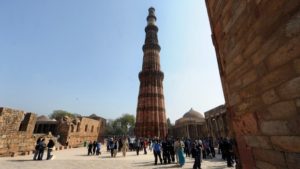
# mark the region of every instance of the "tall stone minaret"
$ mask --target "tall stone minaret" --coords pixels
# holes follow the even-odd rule
[[[142,71],[139,74],[140,85],[139,92],[137,110],[136,120],[135,133],[137,137],[157,137],[164,138],[167,134],[167,125],[165,109],[163,89],[163,83],[162,83],[164,76],[163,72],[160,69],[160,49],[157,36],[158,28],[156,25],[156,21],[155,10],[153,7],[149,7],[149,13],[147,19],[147,25],[145,29],[146,35],[145,43],[143,46],[143,53],[144,51]]]

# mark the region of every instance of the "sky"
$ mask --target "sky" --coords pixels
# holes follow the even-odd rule
[[[139,85],[138,73],[142,70],[143,53],[142,48],[145,38],[144,30],[149,7],[153,6],[156,10],[157,24],[159,28],[158,37],[161,48],[160,56],[161,60],[161,68],[165,75],[163,83],[164,89],[166,114],[173,123],[191,108],[202,113],[224,103],[224,98],[214,48],[212,44],[210,27],[204,0],[125,0],[90,0],[86,1],[78,0],[1,0],[0,5],[0,96],[0,107],[8,107],[36,113],[40,115],[47,115],[59,109],[88,116],[93,113],[108,119],[114,119],[125,113],[136,115],[136,111]]]

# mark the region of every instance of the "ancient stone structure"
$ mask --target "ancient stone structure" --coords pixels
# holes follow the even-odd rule
[[[38,117],[37,116],[36,125],[35,123],[34,133],[41,133],[48,134],[50,131],[52,135],[57,135],[57,121],[54,119],[49,119],[47,116],[43,115]]]
[[[228,136],[229,132],[228,128],[226,112],[227,110],[225,105],[221,105],[219,106],[214,108],[204,113],[205,117],[206,124],[208,132],[208,135],[214,138],[215,141],[218,138],[224,138]]]
[[[81,117],[73,118],[75,119],[66,116],[62,119],[58,121],[57,128],[57,132],[59,136],[59,142],[63,145],[75,147],[82,145],[85,142],[93,141],[97,141],[98,140],[100,131],[104,131],[101,127],[102,121],[100,120],[96,120],[89,117]]]
[[[165,109],[163,90],[163,83],[162,83],[164,76],[163,72],[160,69],[160,54],[159,56],[160,48],[157,36],[158,28],[156,25],[155,9],[151,7],[149,10],[149,14],[147,18],[148,23],[145,29],[146,35],[145,43],[143,46],[143,53],[144,51],[142,71],[139,74],[140,86],[138,100],[135,131],[136,136],[141,137],[165,137],[167,134],[167,125]]]
[[[276,168],[295,169],[300,167],[300,132],[299,128],[300,120],[300,46],[300,0],[263,1],[259,0],[253,1],[240,1],[206,0],[207,7],[212,33],[212,37],[216,52],[222,84],[228,111],[228,118],[233,131],[232,135],[236,140],[238,146],[239,156],[243,169],[259,169]]]
[[[99,141],[103,141],[103,135],[106,123],[105,119],[94,114],[90,116],[86,117],[78,117],[74,119],[69,117],[65,117],[62,119],[57,121],[54,119],[50,119],[43,115],[38,117],[35,125],[34,134],[48,134],[50,131],[52,135],[59,137],[58,140],[62,145],[67,145],[75,147],[82,145],[84,141],[88,141],[92,140],[93,141],[97,140]]]
[[[104,141],[104,135],[106,124],[106,119],[105,119],[102,117],[98,116],[94,114],[90,115],[89,118],[96,120],[98,120],[100,124],[99,125],[98,141]]]
[[[187,138],[196,139],[203,138],[207,136],[207,131],[205,123],[205,119],[203,115],[196,111],[192,109],[191,108],[188,112],[183,115],[183,117],[177,120],[176,119],[175,125],[173,130],[173,134],[175,138],[179,137],[180,138],[184,137]]]
[[[26,113],[23,111],[0,107],[0,156],[14,156],[20,154],[26,154],[30,153],[30,151],[34,149],[35,143],[35,137],[33,136],[33,132],[35,124],[36,119],[36,115],[32,113]]]
[[[23,111],[0,107],[0,156],[14,156],[20,154],[28,154],[33,151],[38,137],[44,137],[46,140],[46,144],[50,137],[55,140],[58,138],[58,141],[61,145],[75,147],[83,145],[84,141],[93,141],[97,140],[99,141],[103,140],[102,135],[105,127],[106,121],[104,118],[94,115],[89,116],[91,117],[79,117],[74,119],[66,117],[58,121],[52,120],[45,116],[39,116],[38,119],[34,113],[26,113]]]

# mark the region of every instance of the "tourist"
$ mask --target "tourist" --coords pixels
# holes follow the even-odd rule
[[[121,152],[123,145],[121,136],[118,140],[118,152]]]
[[[105,140],[107,141],[106,142],[107,152],[111,151],[110,150],[111,139],[109,138]]]
[[[51,139],[50,139],[47,145],[48,150],[47,151],[47,158],[46,159],[48,160],[53,159],[53,155],[51,155],[51,153],[55,144],[53,140]]]
[[[228,136],[227,138],[224,142],[224,146],[223,144],[224,148],[225,155],[227,162],[227,167],[233,167],[233,157],[232,159],[233,153],[233,147],[231,142]]]
[[[180,167],[182,167],[185,163],[185,159],[184,154],[183,150],[184,152],[184,145],[183,141],[182,141],[178,139],[179,145],[179,147],[177,151],[179,163]]]
[[[221,151],[223,161],[224,160],[226,160],[225,149],[224,150],[224,145],[226,141],[225,138],[221,138],[220,145],[219,144]]]
[[[140,139],[136,138],[136,139],[135,143],[136,141],[135,146],[137,155],[139,155],[140,148],[141,146]]]
[[[171,145],[170,144],[167,138],[165,138],[165,139],[162,143],[163,158],[164,164],[171,163],[170,152]]]
[[[210,154],[209,144],[207,139],[206,137],[203,141],[203,147],[204,151],[203,156],[204,160],[206,158],[212,158],[212,156]]]
[[[190,143],[191,145],[191,143],[189,139],[186,139],[184,143],[185,147],[184,146],[184,151],[186,155],[186,157],[190,157],[191,147]]]
[[[217,141],[218,145],[218,154],[221,154],[221,148],[220,143],[221,145],[222,136],[220,139],[219,137]]]
[[[210,136],[208,140],[209,148],[209,149],[211,153],[213,158],[215,157],[215,151],[214,147],[213,138],[211,137]]]
[[[43,137],[39,143],[39,145],[38,152],[39,150],[38,156],[38,160],[42,160],[43,158],[44,151],[46,147],[45,140]]]
[[[113,155],[113,157],[116,157],[117,155],[119,144],[119,143],[118,139],[115,139],[114,142]]]
[[[201,147],[201,139],[199,142],[197,141],[194,143],[192,143],[192,148],[191,153],[193,158],[195,158],[194,165],[193,164],[193,169],[201,169],[201,150],[202,152]]]
[[[109,149],[111,153],[111,157],[115,156],[114,155],[114,151],[115,143],[113,138],[112,138],[109,143]]]
[[[101,144],[102,143],[98,142],[96,144],[96,154],[98,157],[101,153]]]
[[[169,140],[170,144],[170,156],[173,163],[175,162],[175,157],[174,144],[174,139],[170,139],[172,140]]]
[[[88,145],[88,155],[92,155],[93,142],[91,140]]]
[[[162,165],[161,150],[161,146],[159,141],[157,140],[156,140],[153,145],[153,151],[155,159],[155,165],[157,165],[157,158],[159,157],[160,162]]]
[[[92,145],[92,154],[95,155],[96,151],[97,142],[95,140]]]
[[[129,146],[128,141],[128,140],[125,136],[122,141],[123,142],[122,145],[123,145],[122,147],[122,151],[124,158],[126,156],[126,152],[127,152]]]
[[[37,160],[37,159],[39,152],[39,144],[42,139],[42,137],[39,137],[36,142],[35,148],[35,152],[34,155],[33,160]]]
[[[149,151],[152,152],[152,146],[153,142],[152,144],[152,139],[149,139]]]
[[[143,144],[144,154],[147,154],[147,149],[148,143],[147,139],[144,139]]]
[[[180,162],[179,161],[178,155],[178,151],[180,148],[180,143],[179,138],[177,138],[174,144],[174,150],[176,158],[176,163]]]

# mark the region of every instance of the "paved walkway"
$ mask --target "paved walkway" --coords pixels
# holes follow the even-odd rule
[[[59,151],[54,151],[53,153],[55,157],[54,160],[33,161],[32,159],[33,155],[25,156],[12,157],[8,157],[0,158],[0,163],[1,169],[145,169],[180,168],[176,164],[158,165],[154,165],[154,157],[152,152],[148,153],[147,155],[141,154],[138,156],[133,152],[127,152],[127,156],[123,157],[121,153],[118,153],[116,158],[111,158],[109,152],[102,152],[102,156],[86,156],[87,150],[86,148],[76,148],[72,149]],[[221,160],[218,155],[216,159],[203,160],[202,165],[202,169],[227,169],[225,161]],[[194,160],[190,158],[186,158],[186,164],[181,168],[191,169],[193,165]],[[46,158],[46,152],[43,157]]]

